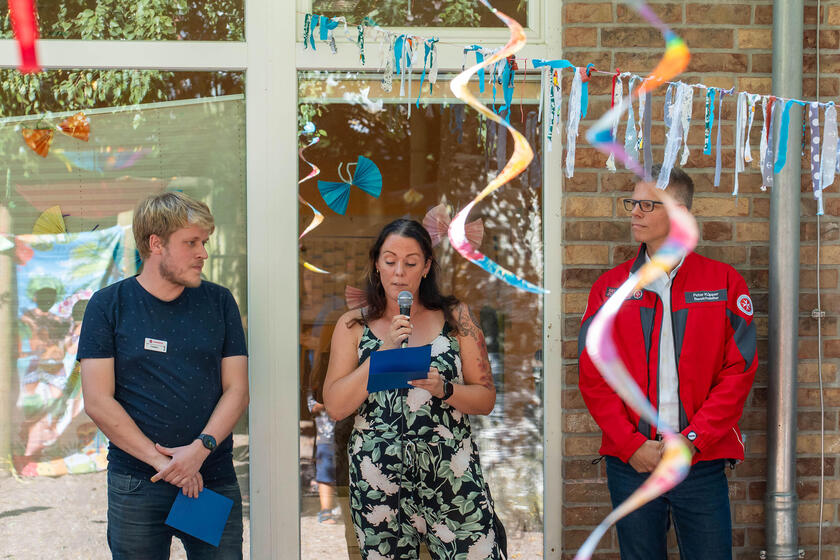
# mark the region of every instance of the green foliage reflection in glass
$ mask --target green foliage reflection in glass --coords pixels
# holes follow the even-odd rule
[[[485,27],[504,27],[500,20],[474,0],[361,0],[349,3],[336,0],[312,0],[312,12],[332,17],[345,16],[350,24],[359,24],[364,17],[370,17],[379,25],[389,27],[464,27],[468,28]],[[527,10],[528,0],[497,0],[492,3],[497,9],[506,13],[524,25],[527,25]],[[354,6],[348,8],[348,3]]]
[[[38,2],[39,30],[41,37],[48,39],[124,40],[197,40],[244,41],[244,0],[130,0],[51,0]],[[0,0],[0,7],[4,16],[0,26],[0,37],[12,38],[8,12],[8,2]]]

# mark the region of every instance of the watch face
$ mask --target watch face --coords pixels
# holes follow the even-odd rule
[[[202,442],[205,447],[211,451],[215,449],[217,444],[214,438],[210,435],[202,434],[199,438]]]

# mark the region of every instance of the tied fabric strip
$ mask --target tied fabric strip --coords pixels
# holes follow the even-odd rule
[[[652,93],[647,91],[644,95],[644,106],[643,145],[644,169],[645,177],[651,177],[652,161],[652,143],[651,139],[652,125]]]
[[[720,181],[722,165],[721,142],[721,136],[722,106],[723,98],[727,95],[731,95],[734,91],[734,87],[727,90],[720,90],[720,95],[718,105],[718,122],[716,144],[716,157],[714,181],[714,186],[717,187],[720,185]]]
[[[562,102],[562,92],[561,71],[566,68],[574,68],[573,64],[567,60],[563,59],[552,60],[532,59],[533,68],[538,69],[542,68],[544,72],[548,72],[547,76],[549,91],[549,104],[550,120],[548,125],[547,138],[547,151],[551,152],[554,128],[559,120],[561,114]]]
[[[574,174],[574,168],[576,149],[576,142],[579,131],[579,126],[581,118],[581,101],[582,81],[580,71],[575,71],[568,102],[569,106],[568,120],[567,123],[565,173],[567,178],[571,178]]]
[[[621,80],[621,76],[616,76],[614,79],[611,107],[615,107],[617,101],[619,104],[623,96],[623,83]],[[620,122],[620,115],[616,113],[613,120],[611,129],[612,137],[615,138],[617,134],[618,127]],[[612,172],[616,172],[615,159],[615,154],[610,153],[605,166]]]
[[[661,169],[657,179],[657,188],[662,189],[666,188],[670,179],[670,174],[676,161],[676,158],[680,148],[680,143],[682,139],[682,129],[683,124],[682,113],[685,107],[683,99],[686,94],[690,95],[692,90],[690,86],[680,82],[677,87],[674,101],[669,112],[670,116],[669,120],[670,126],[667,133],[665,150]]]
[[[633,106],[633,86],[636,81],[642,80],[634,75],[630,80],[626,104],[619,105],[619,109],[623,105],[627,108],[628,114],[625,131],[624,148],[627,158],[624,158],[625,168],[630,169],[630,165],[627,159],[638,160],[639,155],[638,148],[638,142],[639,140],[635,122]],[[615,107],[610,111],[616,111],[620,115],[621,111],[616,110]]]
[[[600,539],[613,524],[629,513],[677,485],[687,475],[692,459],[691,454],[673,428],[660,420],[657,413],[630,375],[620,356],[614,341],[616,316],[625,299],[664,273],[668,273],[682,258],[696,246],[698,235],[697,223],[687,209],[678,206],[664,191],[661,197],[670,220],[670,232],[660,250],[640,269],[628,278],[604,304],[592,320],[586,338],[586,350],[595,365],[608,383],[625,402],[652,426],[656,426],[664,436],[665,448],[663,457],[652,474],[639,489],[605,518],[586,540],[576,555],[574,560],[589,560]]]
[[[810,130],[810,171],[812,182],[813,193],[818,205],[817,215],[822,216],[824,213],[821,185],[820,158],[820,139],[819,116],[819,105],[816,101],[808,104],[808,119]]]
[[[450,87],[454,95],[471,106],[487,118],[506,127],[513,137],[514,145],[513,155],[504,168],[483,190],[454,217],[448,230],[451,245],[465,258],[489,273],[518,289],[534,293],[547,293],[544,289],[521,278],[492,260],[471,245],[465,234],[465,224],[470,211],[477,203],[524,171],[533,159],[533,152],[523,135],[475,98],[468,88],[468,79],[480,69],[495,63],[520,50],[527,43],[523,28],[513,19],[491,6],[488,0],[479,0],[510,28],[510,39],[504,47],[482,63],[476,65],[462,72],[451,81]]]
[[[772,125],[775,114],[776,98],[771,96],[768,101],[768,106],[765,110],[765,115],[764,148],[762,163],[762,190],[773,187],[774,175],[774,154],[775,134],[773,125]]]
[[[824,117],[824,125],[821,162],[821,181],[820,179],[821,190],[825,189],[833,184],[835,179],[835,171],[837,160],[838,137],[837,126],[837,117],[836,108],[833,102],[826,107]]]
[[[688,137],[693,109],[694,86],[689,86],[686,90],[682,101],[683,105],[682,109],[682,113],[683,149],[680,161],[680,166],[685,166],[688,160],[690,154],[688,142]]]
[[[750,136],[754,120],[756,104],[761,96],[757,94],[746,94],[746,98],[748,118],[748,122],[744,139],[744,162],[752,162],[753,158],[751,153]]]
[[[707,92],[706,96],[704,122],[705,122],[704,145],[704,149],[703,153],[706,155],[711,155],[711,137],[714,120],[714,105],[715,89],[711,87]]]
[[[735,162],[733,186],[733,196],[737,196],[739,192],[739,183],[738,174],[744,171],[744,138],[747,116],[747,100],[748,94],[744,92],[740,92],[737,97],[735,135]]]
[[[311,204],[307,201],[298,193],[299,201],[309,207],[313,213],[313,218],[310,223],[299,236],[299,242],[306,235],[320,225],[325,219],[323,215]],[[316,176],[320,173],[320,169],[304,157],[303,153],[306,149],[319,142],[320,138],[315,136],[306,146],[300,148],[299,153],[299,157],[312,168],[309,174],[298,182],[299,185]],[[304,261],[303,266],[308,270],[318,273],[325,274],[329,274],[329,272],[316,266]]]
[[[781,173],[786,163],[789,128],[789,112],[792,105],[795,104],[805,107],[805,103],[801,101],[792,99],[786,102],[783,109],[780,127],[778,150],[777,158],[773,170],[775,174]]]

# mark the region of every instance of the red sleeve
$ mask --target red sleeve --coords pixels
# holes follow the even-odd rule
[[[578,340],[579,362],[579,387],[585,403],[590,413],[603,432],[605,448],[618,450],[618,459],[626,462],[648,438],[637,430],[630,417],[624,403],[604,379],[593,363],[585,348],[585,342],[588,329],[593,317],[599,310],[606,300],[607,283],[602,275],[590,291],[587,307],[582,322]]]
[[[708,397],[693,417],[690,424],[682,433],[687,436],[692,431],[697,435],[693,443],[702,453],[703,447],[714,443],[736,426],[742,414],[745,401],[752,386],[757,368],[757,348],[755,326],[753,320],[754,308],[745,281],[734,269],[730,269],[727,284],[727,325],[725,334],[724,359],[720,369],[715,375]]]

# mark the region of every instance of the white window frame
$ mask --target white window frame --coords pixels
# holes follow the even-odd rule
[[[246,42],[41,40],[38,44],[39,61],[45,69],[110,68],[246,72],[246,118],[249,364],[251,384],[250,425],[250,542],[252,558],[287,560],[300,554],[299,421],[299,312],[297,267],[287,265],[298,261],[297,144],[297,70],[317,69],[374,70],[378,60],[378,45],[370,44],[371,61],[362,68],[353,44],[339,42],[339,53],[333,56],[325,45],[316,51],[303,51],[299,29],[310,0],[244,0]],[[544,157],[544,192],[545,286],[551,291],[544,298],[544,481],[544,558],[561,558],[562,512],[562,296],[561,292],[562,244],[562,168],[558,142],[553,155]],[[562,1],[534,0],[529,1],[529,43],[519,56],[534,58],[561,58]],[[506,43],[507,29],[411,29],[420,35],[493,47]],[[441,70],[459,70],[464,59],[459,45],[441,45]],[[15,68],[18,63],[18,47],[14,40],[0,40],[0,68]]]

